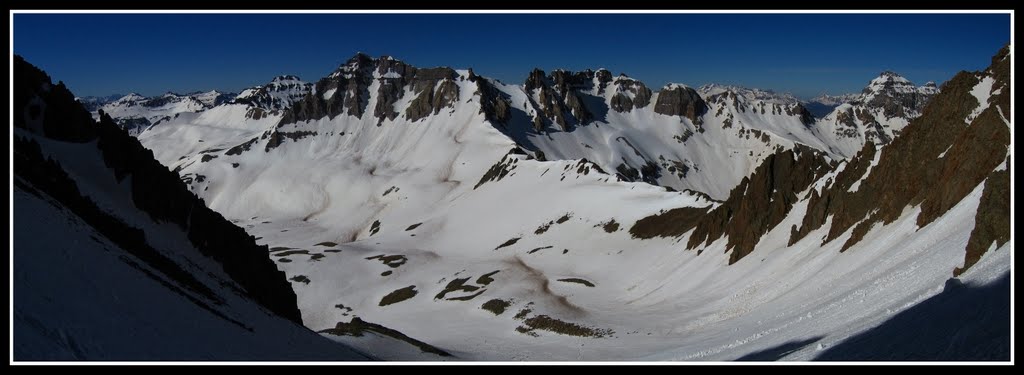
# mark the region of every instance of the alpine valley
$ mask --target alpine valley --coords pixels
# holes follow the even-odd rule
[[[519,83],[500,82],[468,69],[414,66],[394,57],[357,54],[315,82],[285,74],[236,94],[218,92],[78,98],[19,56],[14,63],[14,337],[18,359],[735,360],[1010,360],[1010,270],[1011,48],[1003,47],[984,71],[958,73],[943,83],[918,86],[893,71],[866,78],[863,92],[802,101],[782,92],[724,85],[648,87],[644,82],[606,70],[530,70]]]

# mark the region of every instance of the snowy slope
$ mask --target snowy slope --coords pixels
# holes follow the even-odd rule
[[[979,216],[979,206],[989,206],[1000,167],[988,160],[945,203],[887,207],[876,197],[922,187],[921,181],[897,187],[887,184],[900,162],[917,161],[937,175],[945,166],[931,162],[944,148],[954,150],[941,163],[953,163],[964,155],[983,154],[967,135],[913,147],[932,124],[921,121],[906,141],[877,149],[864,147],[865,132],[838,142],[833,130],[805,117],[800,104],[726,88],[705,98],[683,85],[669,85],[656,92],[629,78],[602,71],[533,73],[524,85],[506,85],[463,70],[415,68],[393,58],[358,55],[317,83],[314,91],[280,115],[261,122],[241,120],[224,109],[224,119],[186,120],[139,136],[164,164],[176,169],[203,200],[271,247],[270,257],[292,278],[304,324],[314,330],[388,358],[421,358],[370,340],[353,341],[334,327],[358,318],[397,330],[462,359],[606,360],[617,359],[729,360],[744,358],[812,359],[939,294],[977,238],[976,222],[992,226],[992,218]],[[989,285],[1007,273],[1012,241],[997,240],[961,278],[969,287]],[[950,129],[958,133],[990,130],[999,107],[986,104],[973,125]],[[655,224],[652,236],[637,236],[638,222],[672,212],[696,213]],[[941,120],[957,90],[933,108],[925,121]],[[623,180],[645,180],[699,191],[675,192],[650,184]],[[751,244],[751,251],[737,258],[733,240]],[[935,213],[934,204],[950,205],[920,228],[922,217]],[[778,181],[794,175],[808,182],[798,187]],[[686,176],[656,172],[682,169],[673,160],[688,166]],[[822,205],[824,194],[837,198],[834,206]],[[690,222],[700,224],[678,232],[671,231]],[[857,155],[839,164],[832,160]],[[1008,87],[997,98],[1008,99]]]
[[[223,287],[215,289],[224,302],[214,309],[223,317],[212,313],[190,299],[195,298],[137,258],[132,256],[56,202],[46,196],[37,196],[18,186],[13,197],[16,208],[14,310],[14,359],[19,361],[60,360],[317,360],[363,359],[367,357],[341,345],[333,345],[298,325],[270,314],[252,302]],[[205,282],[212,286],[225,281],[222,274]],[[61,236],[53,236],[54,228],[60,228]]]
[[[222,92],[217,90],[210,90],[212,91],[203,92],[199,91],[188,94],[188,95],[193,97],[202,103],[207,107],[213,107],[233,100],[238,94]]]

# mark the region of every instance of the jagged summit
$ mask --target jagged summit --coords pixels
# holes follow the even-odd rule
[[[908,119],[918,117],[926,102],[939,91],[934,84],[918,87],[910,81],[897,73],[889,71],[885,71],[869,83],[862,92],[862,97],[858,99],[871,109],[881,109],[883,114],[889,118],[898,117]]]
[[[858,150],[860,145],[869,142],[880,145],[890,143],[912,119],[919,117],[924,107],[940,90],[932,83],[918,87],[904,77],[892,71],[884,71],[870,81],[860,94],[849,94],[836,97],[824,97],[822,101],[809,103],[816,111],[833,110],[822,118],[822,127],[835,136],[839,143],[845,143],[844,153],[849,154]]]
[[[271,82],[272,83],[278,82],[293,81],[301,81],[301,78],[295,75],[279,75],[281,76],[274,77]]]
[[[892,71],[883,71],[879,76],[871,80],[867,86],[862,91],[865,101],[871,100],[875,95],[886,94],[891,95],[896,94],[917,93],[921,90],[910,81],[904,77]]]
[[[312,88],[312,84],[302,81],[297,75],[282,75],[274,77],[268,84],[252,87],[244,90],[235,97],[232,103],[247,105],[255,109],[247,114],[252,118],[261,118],[268,113],[283,111],[308,94]]]
[[[434,117],[482,115],[482,119],[537,158],[586,159],[628,181],[640,180],[677,189],[692,189],[719,199],[775,147],[790,148],[800,144],[823,151],[833,158],[845,158],[858,151],[866,141],[882,144],[891,140],[902,126],[917,113],[899,99],[879,104],[851,100],[847,107],[829,106],[822,113],[814,112],[814,103],[802,103],[790,94],[763,89],[714,84],[693,87],[678,82],[650,89],[644,82],[603,68],[580,70],[533,68],[518,85],[505,83],[476,74],[472,69],[456,70],[448,66],[421,68],[389,55],[375,57],[357,52],[331,73],[310,84],[292,75],[277,76],[268,84],[244,90],[230,104],[244,106],[230,110],[222,108],[207,115],[203,121],[220,121],[232,111],[244,112],[245,118],[231,123],[244,128],[246,119],[277,124],[260,136],[266,153],[284,143],[308,138],[321,139],[334,131],[310,130],[322,122],[369,122],[376,127],[398,127],[394,132],[414,132],[409,126]],[[899,95],[891,93],[904,79],[888,71],[875,80],[877,101]],[[734,172],[712,175],[711,166],[733,158],[745,158]],[[714,145],[737,143],[741,139],[750,149],[742,156]],[[885,115],[885,110],[903,115]]]

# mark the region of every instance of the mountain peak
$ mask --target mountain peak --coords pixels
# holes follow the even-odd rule
[[[862,93],[868,94],[886,91],[896,90],[898,92],[914,91],[917,89],[912,82],[897,73],[888,70],[882,72],[876,78],[872,79]]]
[[[279,75],[281,76],[274,77],[271,82],[272,83],[276,82],[293,81],[301,81],[300,77],[299,77],[295,75]]]
[[[341,68],[350,68],[347,70],[357,69],[373,63],[374,59],[370,56],[362,52],[357,52],[353,57],[349,58],[346,62]]]

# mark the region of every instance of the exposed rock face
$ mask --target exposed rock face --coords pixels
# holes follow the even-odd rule
[[[253,87],[242,91],[238,96],[233,99],[233,102],[239,104],[245,104],[261,110],[265,113],[283,111],[297,101],[301,100],[312,90],[312,84],[301,80],[298,76],[290,75],[276,76],[269,84]]]
[[[404,96],[407,79],[415,74],[415,68],[404,63],[389,56],[383,56],[374,62],[379,82],[380,83],[376,94],[377,100],[374,110],[374,115],[378,120],[378,127],[385,119],[393,120],[399,115],[398,111],[394,108],[394,104]]]
[[[275,130],[269,134],[269,139],[265,147],[265,153],[281,145],[285,139],[290,139],[294,141],[310,136],[315,136],[318,132],[310,131],[283,132],[278,130]],[[229,152],[236,149],[232,148]],[[246,146],[244,144],[239,146]]]
[[[225,273],[241,286],[250,297],[274,313],[296,322],[301,322],[295,295],[284,275],[266,255],[268,251],[266,246],[258,246],[253,237],[206,206],[203,201],[190,192],[176,173],[170,171],[154,159],[152,153],[115,124],[109,116],[103,115],[98,123],[94,121],[62,84],[53,85],[45,73],[16,55],[14,62],[15,108],[14,126],[53,139],[79,143],[95,141],[106,165],[117,180],[129,184],[132,203],[156,221],[174,224],[186,233],[191,243],[201,252],[223,266]],[[74,183],[56,162],[44,160],[35,141],[19,140],[15,145],[15,153],[21,157],[17,174],[65,205],[105,234],[139,252],[136,256],[175,279],[184,280],[188,277],[173,270],[182,268],[171,260],[145,250],[149,247],[140,230],[111,219],[110,215],[95,207],[89,199],[79,195]]]
[[[920,88],[916,87],[909,81],[894,72],[886,71],[872,81],[863,91],[863,100],[869,107],[881,108],[886,117],[898,117],[909,118],[907,111],[920,112],[928,101],[937,91],[934,83]]]
[[[511,117],[511,105],[508,98],[484,78],[476,75],[470,70],[469,80],[476,83],[477,87],[476,95],[480,95],[481,105],[481,113],[485,114],[486,118],[490,121],[503,126],[506,126]]]
[[[670,85],[663,88],[659,93],[654,109],[656,113],[672,116],[682,116],[688,118],[695,124],[701,124],[700,116],[704,114],[708,108],[705,102],[696,91],[691,88],[679,85]]]
[[[570,91],[565,94],[565,103],[573,116],[581,125],[592,121],[593,116],[587,109],[580,98],[578,93],[574,91]]]
[[[541,69],[534,69],[527,78],[524,87],[527,93],[535,94],[536,106],[540,111],[539,116],[534,117],[534,130],[540,132],[544,130],[546,124],[550,121],[558,125],[561,131],[571,131],[574,125],[583,125],[593,120],[593,114],[586,106],[579,90],[588,88],[593,84],[595,73],[589,70],[575,73],[562,70],[556,70],[548,77]]]
[[[386,120],[394,120],[403,114],[412,121],[417,121],[432,113],[437,114],[441,109],[454,106],[460,95],[456,80],[459,76],[453,69],[446,67],[420,69],[388,56],[375,59],[360,53],[350,59],[336,71],[316,83],[316,91],[311,93],[285,112],[279,126],[305,121],[336,117],[342,114],[362,118],[367,109],[371,94],[368,90],[375,80],[380,84],[373,95],[376,99],[372,114],[377,120],[378,127]],[[394,107],[410,91],[416,95],[409,107],[403,109]]]
[[[544,71],[538,68],[536,68],[530,72],[525,82],[524,87],[525,91],[529,92],[540,88],[549,85],[547,78],[545,75]]]
[[[534,129],[539,132],[543,131],[546,120],[551,119],[560,126],[563,131],[569,130],[569,125],[566,120],[566,112],[569,111],[562,100],[551,86],[551,82],[540,69],[535,69],[530,73],[524,86],[528,94],[536,91],[537,106],[541,112],[538,116],[534,118]]]
[[[286,110],[278,126],[304,121],[316,120],[326,117],[333,118],[344,113],[353,116],[361,118],[368,106],[369,94],[368,89],[373,79],[374,60],[365,54],[359,53],[349,59],[346,63],[333,73],[317,82],[316,86],[316,92],[312,92]]]
[[[400,78],[381,78],[377,93],[377,101],[374,110],[374,117],[378,118],[378,126],[386,119],[393,120],[400,114],[394,109],[394,105],[404,94],[404,88]]]
[[[413,91],[419,93],[406,110],[406,117],[413,121],[417,121],[431,114],[438,114],[442,108],[453,107],[459,96],[459,89],[454,80],[458,77],[456,72],[450,68],[443,68],[423,69],[416,71],[413,86]]]
[[[612,73],[605,69],[599,69],[594,73],[598,83],[598,93],[603,94],[608,85],[608,83],[612,82],[613,78]]]
[[[814,117],[804,105],[798,103],[791,107],[786,107],[785,110],[788,115],[793,115],[798,116],[805,127],[809,127],[813,125],[815,121]]]
[[[797,195],[826,173],[833,165],[823,153],[804,146],[771,155],[748,177],[732,190],[728,199],[719,206],[709,211],[705,209],[688,207],[674,209],[639,220],[629,231],[634,238],[645,238],[678,236],[693,230],[686,247],[692,249],[702,245],[706,246],[723,237],[727,237],[726,251],[731,251],[729,263],[734,263],[751,252],[761,237],[781,222],[790,211],[797,200]]]
[[[610,102],[610,108],[618,112],[629,112],[633,109],[646,107],[650,102],[652,95],[652,91],[639,81],[625,77],[621,77],[615,81],[616,94],[612,98]]]

